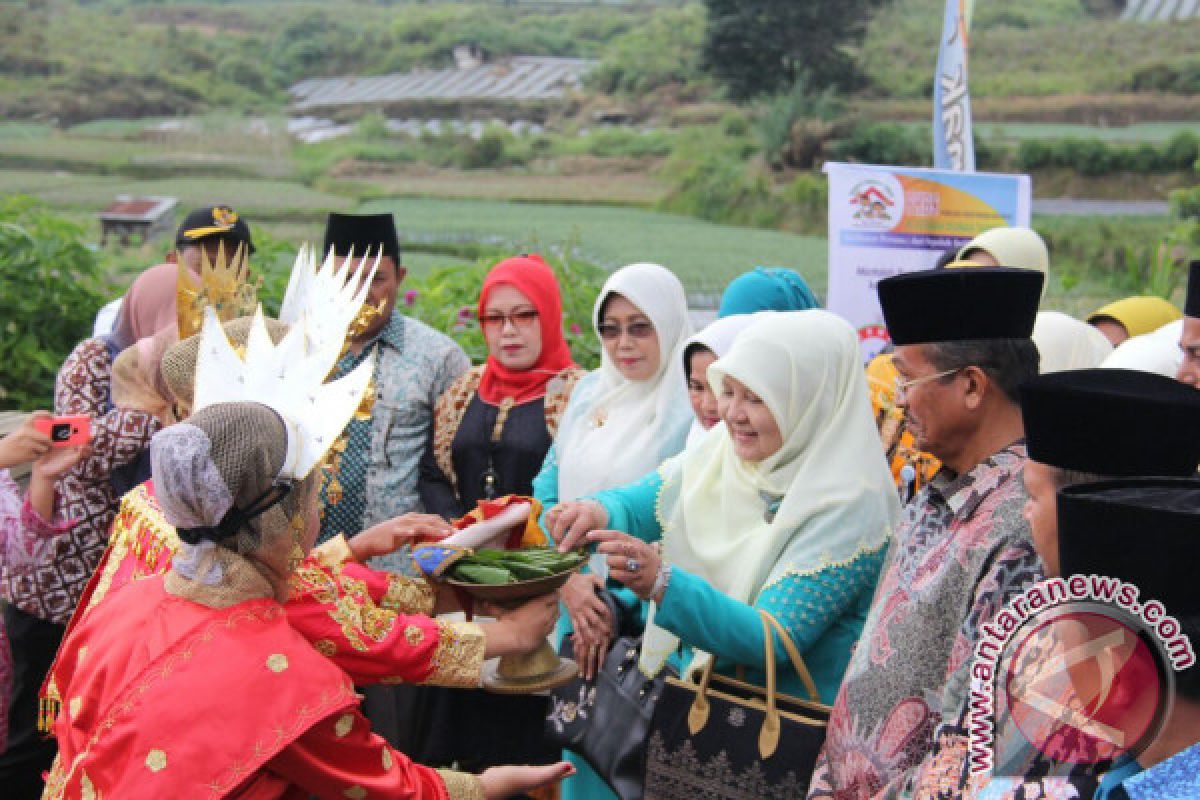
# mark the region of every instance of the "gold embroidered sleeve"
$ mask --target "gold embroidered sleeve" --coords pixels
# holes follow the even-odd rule
[[[440,769],[436,771],[442,779],[446,787],[448,795],[452,800],[486,800],[482,784],[477,776],[466,773]]]
[[[410,577],[397,573],[388,573],[386,591],[379,604],[381,608],[405,614],[420,614],[432,616],[435,608],[436,598],[436,589],[429,580],[419,577]]]
[[[485,645],[485,637],[482,629],[474,623],[455,621],[438,621],[439,642],[432,658],[433,671],[422,683],[453,688],[475,688],[481,684]]]
[[[348,562],[352,563],[357,562],[344,535],[338,534],[312,550],[312,557],[321,565],[330,569],[335,569]]]

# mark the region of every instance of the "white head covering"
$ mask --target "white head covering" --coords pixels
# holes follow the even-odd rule
[[[1154,332],[1129,338],[1114,349],[1110,356],[1100,365],[1105,368],[1121,368],[1139,370],[1158,374],[1175,379],[1182,362],[1183,356],[1179,344],[1182,333],[1183,323],[1182,319],[1163,326]]]
[[[720,385],[727,376],[738,380],[763,399],[783,433],[782,449],[761,462],[751,464],[738,458],[724,423],[661,469],[664,482],[657,511],[664,524],[664,560],[696,574],[736,600],[752,604],[764,589],[788,576],[811,574],[881,548],[888,540],[901,508],[873,418],[855,330],[838,316],[821,310],[769,314],[740,335],[727,355],[709,368],[709,379]],[[646,629],[641,666],[654,674],[678,644],[675,636],[652,624]]]
[[[686,360],[689,356],[689,350],[692,345],[700,345],[712,352],[718,358],[724,357],[730,350],[737,336],[762,316],[774,312],[758,312],[751,314],[736,315],[717,319],[685,342],[683,352],[685,377],[688,367]],[[707,432],[701,425],[698,419],[694,419],[687,438],[687,445],[690,446]]]
[[[683,447],[692,416],[683,377],[682,346],[692,332],[683,286],[672,272],[657,264],[637,263],[614,272],[604,284],[594,306],[593,325],[598,327],[600,311],[609,295],[620,294],[650,318],[658,335],[660,363],[656,374],[644,382],[625,379],[604,351],[600,368],[576,389],[563,416],[556,442],[559,471],[559,499],[566,501],[641,478]]]
[[[1040,373],[1045,374],[1069,370],[1097,368],[1113,350],[1111,343],[1097,328],[1061,312],[1053,311],[1038,312],[1032,336],[1040,355]]]

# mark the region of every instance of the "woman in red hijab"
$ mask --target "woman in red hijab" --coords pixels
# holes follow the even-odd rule
[[[532,479],[538,474],[575,383],[585,373],[573,361],[564,337],[561,294],[553,271],[539,255],[522,255],[499,262],[487,275],[479,297],[478,317],[490,353],[485,363],[470,370],[449,387],[436,404],[432,445],[422,463],[419,492],[426,511],[454,519],[473,509],[479,501],[515,494],[532,496]],[[547,764],[557,762],[561,753],[543,738],[545,698],[502,696],[485,692],[401,687],[401,745],[417,761],[434,766],[458,762],[463,769],[485,768],[496,763]]]
[[[444,393],[436,404],[432,448],[421,468],[420,496],[426,511],[454,519],[472,510],[478,502],[511,494],[532,495],[532,480],[539,471],[574,383],[583,373],[573,362],[562,331],[562,304],[558,284],[552,270],[539,255],[524,255],[500,261],[487,275],[479,298],[478,317],[490,353],[485,363],[468,371]]]

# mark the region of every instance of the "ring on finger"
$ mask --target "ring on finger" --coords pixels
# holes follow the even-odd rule
[[[637,574],[641,570],[642,564],[637,558],[628,558],[626,565],[627,571]]]

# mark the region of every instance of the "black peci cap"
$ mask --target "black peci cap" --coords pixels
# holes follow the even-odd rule
[[[1194,260],[1190,262],[1184,310],[1185,316],[1200,318],[1200,260]]]
[[[400,250],[393,215],[389,213],[382,214],[356,215],[336,213],[330,213],[327,220],[324,238],[323,254],[328,252],[332,248],[336,255],[343,257],[349,256],[351,252],[360,257],[368,253],[372,254],[378,253],[381,246],[383,255],[390,256],[398,265],[400,261]]]
[[[879,298],[886,324],[893,343],[899,345],[983,339],[1018,339],[1031,338],[1045,275],[1035,270],[999,267],[991,268],[980,267],[969,269],[933,269],[900,274],[878,283]]]
[[[1200,461],[1200,391],[1161,375],[1126,369],[1083,369],[1042,375],[1024,384],[1020,390],[1026,440],[1030,459],[1050,466],[1113,477],[1194,476]]]
[[[246,245],[247,252],[253,254],[255,250],[248,225],[232,208],[226,205],[215,205],[194,210],[187,214],[177,231],[175,246],[180,247],[196,243],[208,238],[219,237],[230,239]]]
[[[1120,579],[1138,587],[1142,598],[1160,600],[1172,616],[1200,614],[1200,587],[1195,578],[1195,556],[1200,543],[1200,481],[1164,478],[1142,478],[1072,485],[1057,493],[1059,556],[1062,576],[1096,574]]]

